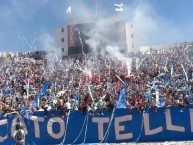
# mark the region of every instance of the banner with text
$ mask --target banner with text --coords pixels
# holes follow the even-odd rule
[[[149,109],[143,114],[139,113],[134,110],[124,109],[117,109],[113,112],[109,112],[109,110],[105,110],[103,115],[98,115],[92,116],[84,113],[80,111],[71,111],[69,117],[61,117],[61,112],[49,112],[47,115],[43,112],[36,112],[29,118],[23,118],[23,122],[25,130],[26,136],[26,143],[31,144],[41,145],[50,144],[58,144],[62,143],[69,144],[92,143],[106,142],[107,143],[134,142],[152,142],[192,140],[193,140],[193,108],[187,107],[184,108],[183,112],[180,112],[180,108],[176,107],[173,107],[165,111],[165,108],[159,108],[157,113],[153,112]],[[1,117],[0,122],[0,144],[6,145],[15,143],[13,137],[15,126],[20,121],[15,117],[12,116],[4,118]]]

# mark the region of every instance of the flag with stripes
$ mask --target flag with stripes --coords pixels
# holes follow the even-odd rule
[[[123,3],[119,4],[114,4],[115,8],[115,11],[120,12],[122,12],[124,8],[124,7]]]
[[[69,6],[66,11],[67,15],[68,14],[72,13],[72,10],[71,6]]]

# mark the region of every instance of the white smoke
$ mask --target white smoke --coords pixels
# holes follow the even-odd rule
[[[51,75],[47,77],[51,77],[52,76],[52,72],[53,74],[55,69],[56,69],[56,64],[62,61],[60,61],[61,59],[61,55],[60,50],[57,49],[55,45],[55,41],[54,37],[53,37],[47,33],[45,33],[41,35],[39,39],[40,39],[40,42],[42,46],[42,49],[46,52],[47,66],[46,70],[48,70],[48,72],[51,72]]]
[[[124,12],[124,20],[128,21],[133,24],[134,34],[135,39],[136,46],[144,45],[161,44],[166,44],[178,42],[183,39],[181,34],[179,30],[176,26],[175,23],[170,20],[164,18],[158,14],[156,13],[155,9],[150,3],[142,1],[137,1],[132,4],[128,6],[125,6]],[[99,47],[99,42],[93,40],[97,40],[97,38],[101,38],[103,40],[108,38],[104,37],[105,36],[109,36],[113,35],[113,32],[109,32],[108,29],[110,24],[116,21],[122,19],[123,21],[122,14],[120,14],[119,17],[115,17],[108,19],[107,18],[101,19],[98,20],[96,25],[95,26],[95,30],[98,30],[92,33],[92,35],[91,39],[87,41],[87,45],[88,44],[94,49],[92,50],[96,50],[95,46]],[[114,44],[115,43],[108,40],[104,40],[109,43],[107,44],[113,46]],[[103,35],[105,33],[108,35]]]
[[[41,35],[40,38],[40,42],[42,46],[43,50],[50,52],[54,52],[59,54],[59,52],[57,52],[57,50],[55,46],[55,41],[54,37],[53,37],[47,33],[45,33]]]
[[[116,26],[115,28],[116,19],[110,19],[101,19],[96,22],[94,30],[90,31],[89,34],[89,39],[85,41],[89,46],[94,55],[99,53],[101,55],[106,56],[107,53],[115,62],[120,62],[122,61],[128,70],[128,74],[130,74],[131,70],[131,66],[132,60],[126,57],[127,55],[127,53],[123,53],[122,48],[119,47],[119,44],[117,39],[116,32]],[[123,61],[124,59],[124,63]]]
[[[126,10],[129,15],[126,15],[126,16],[133,25],[135,29],[135,34],[139,41],[140,41],[141,45],[161,44],[163,44],[174,43],[178,41],[182,40],[182,35],[180,35],[180,31],[179,30],[176,26],[175,23],[170,20],[163,17],[157,13],[156,12],[155,8],[150,3],[142,1],[136,1],[136,2],[129,6],[128,6]]]
[[[93,52],[97,52],[97,51],[100,46],[100,41],[96,41],[98,40],[91,38],[85,41],[85,42],[89,45],[90,49],[91,47]]]
[[[125,64],[127,69],[127,73],[129,76],[131,72],[132,62],[132,58],[130,58],[126,57],[123,53],[122,54],[120,48],[116,46],[114,47],[110,46],[106,46],[105,49],[106,50],[109,55],[110,53],[110,56],[119,60],[120,61],[122,61],[122,63],[124,66]]]
[[[138,43],[134,45],[136,46],[144,45],[161,44],[165,44],[179,42],[182,38],[179,31],[172,21],[166,19],[157,14],[154,8],[150,3],[142,1],[135,1],[134,3],[130,5],[125,7],[124,16],[124,20],[128,21],[132,24],[133,24],[134,33],[134,37],[136,37],[134,43]],[[85,42],[89,45],[93,52],[98,53],[98,50],[103,56],[107,53],[112,57],[114,57],[119,60],[124,60],[128,70],[128,74],[130,74],[131,70],[132,59],[126,57],[125,53],[122,52],[120,47],[119,47],[118,43],[114,42],[112,38],[113,38],[114,34],[113,30],[109,28],[111,28],[111,24],[122,19],[123,14],[119,14],[120,17],[113,17],[108,19],[106,18],[103,19],[101,18],[96,22],[94,30],[89,33],[90,35],[90,39]]]
[[[40,42],[42,46],[42,48],[45,52],[46,50],[47,56],[47,58],[50,59],[54,59],[58,60],[59,59],[62,57],[61,54],[61,50],[57,49],[55,43],[55,38],[48,34],[49,33],[45,33],[41,35],[40,38]]]

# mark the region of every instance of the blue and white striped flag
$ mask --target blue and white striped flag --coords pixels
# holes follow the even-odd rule
[[[120,12],[122,12],[124,8],[124,7],[123,3],[119,4],[114,4],[115,6],[115,11]]]
[[[191,91],[187,83],[185,83],[185,88],[188,93],[190,99],[193,99],[193,96]]]
[[[171,69],[171,77],[172,77],[174,73],[174,68],[172,64]]]

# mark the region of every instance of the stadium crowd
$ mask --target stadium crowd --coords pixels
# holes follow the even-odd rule
[[[45,57],[48,55],[38,55],[38,57],[34,57],[36,53],[13,53],[1,54],[0,59],[0,114],[1,116],[11,112],[18,112],[21,114],[27,111],[41,111],[50,112],[58,109],[63,115],[67,115],[70,110],[82,110],[85,114],[88,110],[93,116],[96,110],[101,114],[103,114],[103,109],[108,108],[111,112],[115,106],[116,107],[123,89],[126,88],[126,92],[121,95],[126,95],[125,100],[125,107],[131,109],[135,108],[138,112],[142,112],[146,108],[150,108],[156,112],[158,107],[180,106],[182,111],[185,106],[192,104],[193,78],[193,68],[190,55],[191,53],[190,49],[186,49],[182,48],[176,48],[157,50],[153,50],[147,53],[129,53],[126,59],[120,58],[114,58],[107,55],[103,56],[99,55],[73,56],[60,59],[55,55],[51,57]],[[44,92],[40,93],[46,81],[50,83],[49,84]],[[34,100],[37,100],[36,105],[34,105]]]

